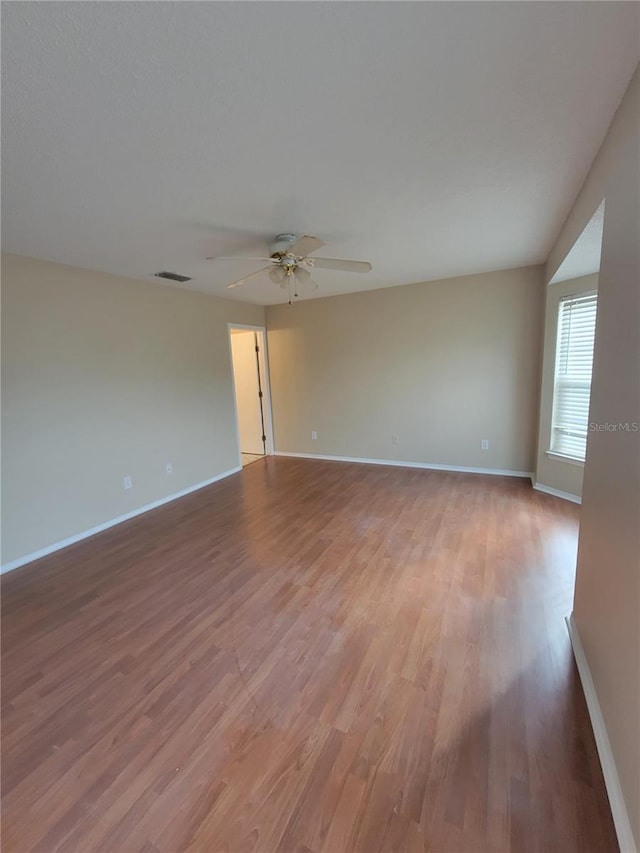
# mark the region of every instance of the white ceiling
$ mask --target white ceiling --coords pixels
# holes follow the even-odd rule
[[[593,159],[639,58],[639,4],[626,2],[410,3],[287,2],[183,3],[112,2],[34,3],[3,3],[3,247],[6,251],[143,279],[162,268],[195,277],[186,287],[261,303],[282,302],[287,296],[266,277],[229,292],[224,284],[257,268],[254,263],[205,262],[207,254],[264,253],[267,239],[281,232],[316,234],[328,244],[318,255],[370,260],[375,269],[366,276],[317,270],[314,297],[543,262]]]
[[[596,273],[600,271],[601,251],[604,225],[605,205],[604,200],[593,215],[551,279],[548,284],[553,284]]]

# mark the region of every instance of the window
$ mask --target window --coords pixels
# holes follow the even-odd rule
[[[550,451],[584,462],[586,449],[597,302],[597,295],[592,293],[561,298],[559,309]]]

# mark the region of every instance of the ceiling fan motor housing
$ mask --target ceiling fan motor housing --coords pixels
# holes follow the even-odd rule
[[[288,252],[297,239],[296,235],[290,234],[282,234],[277,236],[271,248],[272,255]]]

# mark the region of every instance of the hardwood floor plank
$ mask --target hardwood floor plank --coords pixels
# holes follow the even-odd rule
[[[563,620],[572,606],[578,507],[539,493],[518,479],[271,457],[226,479],[2,577],[2,849],[8,853],[211,853],[374,853],[507,853],[604,853],[618,850],[595,744]]]

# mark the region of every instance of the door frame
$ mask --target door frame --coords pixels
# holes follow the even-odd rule
[[[270,380],[267,337],[266,326],[253,325],[229,322],[227,326],[227,334],[231,372],[236,438],[238,457],[238,465],[242,467],[242,454],[240,442],[239,424],[233,356],[231,341],[232,329],[257,332],[261,340],[262,363],[264,368],[264,374],[262,378],[264,433],[266,437],[265,448],[265,456],[274,455],[273,423],[272,414]]]

